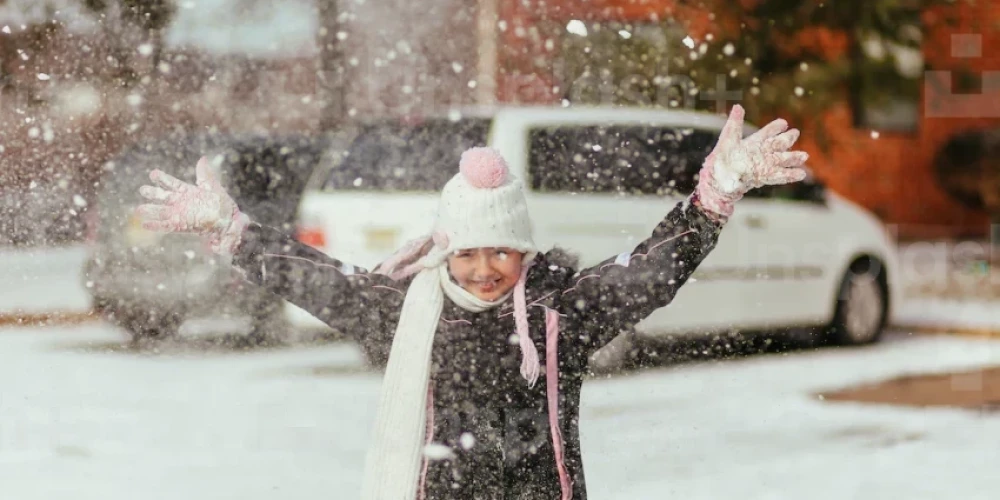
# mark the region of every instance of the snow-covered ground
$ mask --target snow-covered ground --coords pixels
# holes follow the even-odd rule
[[[122,335],[98,322],[84,327],[0,330],[0,483],[4,499],[76,499],[353,499],[359,489],[364,452],[376,404],[379,376],[362,370],[360,356],[350,344],[237,354],[227,352],[140,355],[115,348]],[[582,435],[591,499],[949,499],[994,499],[1000,486],[995,470],[1000,454],[1000,417],[955,410],[923,410],[822,402],[814,393],[915,371],[953,369],[1000,363],[1000,342],[892,335],[887,342],[870,348],[797,353],[681,366],[585,384],[582,414]]]
[[[950,328],[1000,330],[1000,301],[944,299],[936,298],[909,298],[900,307],[895,319],[900,326],[911,327]]]
[[[60,248],[26,248],[22,249],[0,248],[0,315],[49,313],[58,312],[84,312],[90,309],[91,302],[83,276],[83,266],[88,254],[86,246],[77,245]]]

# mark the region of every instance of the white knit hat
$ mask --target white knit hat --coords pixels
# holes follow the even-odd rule
[[[451,251],[472,248],[507,247],[526,253],[533,253],[537,251],[532,235],[532,227],[526,203],[523,183],[509,172],[508,164],[494,148],[479,147],[467,150],[461,155],[460,171],[447,183],[442,192],[435,232],[447,235]]]
[[[420,262],[426,267],[432,267],[441,263],[449,253],[462,249],[507,247],[525,253],[525,261],[530,261],[538,252],[533,239],[533,230],[525,198],[524,186],[520,179],[510,173],[506,162],[497,150],[486,147],[467,149],[461,156],[458,173],[447,183],[442,192],[433,234],[435,248]]]

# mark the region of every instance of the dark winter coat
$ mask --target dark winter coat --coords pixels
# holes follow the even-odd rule
[[[683,202],[678,204],[642,243],[630,252],[609,259],[593,267],[578,271],[551,261],[549,253],[540,255],[528,274],[526,285],[530,330],[541,359],[542,377],[532,389],[519,373],[521,350],[510,338],[515,331],[511,302],[493,310],[473,314],[446,300],[432,350],[431,382],[433,391],[434,441],[452,448],[456,458],[431,462],[427,472],[426,499],[543,500],[560,499],[560,485],[549,427],[545,377],[545,308],[561,313],[558,352],[559,422],[563,438],[566,467],[573,483],[573,499],[587,499],[578,425],[581,388],[592,353],[657,309],[667,305],[717,241],[722,224],[706,216],[700,207]],[[266,227],[251,224],[233,261],[249,278],[335,327],[351,333],[370,356],[388,356],[408,282],[399,282],[352,267]]]

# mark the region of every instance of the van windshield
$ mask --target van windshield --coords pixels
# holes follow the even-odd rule
[[[440,191],[457,172],[461,153],[471,147],[486,145],[491,119],[484,118],[455,120],[444,119],[423,121],[417,124],[408,124],[397,122],[383,122],[362,126],[359,133],[352,141],[343,160],[331,169],[323,187],[325,191],[339,190],[388,191]]]

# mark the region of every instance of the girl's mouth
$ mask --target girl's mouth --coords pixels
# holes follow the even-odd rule
[[[479,281],[473,282],[481,291],[486,292],[490,292],[494,291],[499,284],[500,280],[496,278],[496,280],[483,281]]]

